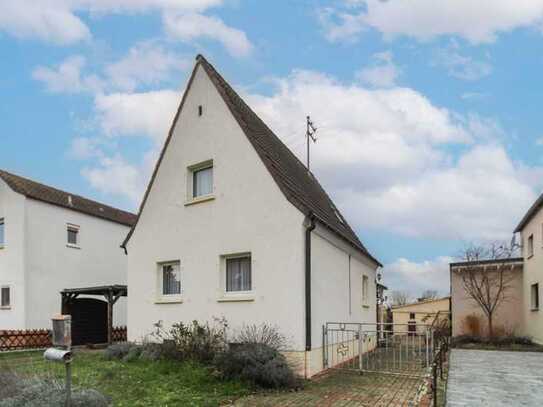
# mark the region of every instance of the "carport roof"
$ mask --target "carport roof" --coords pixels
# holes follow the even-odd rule
[[[103,295],[111,293],[118,294],[122,296],[127,296],[127,285],[107,285],[105,286],[97,286],[93,287],[77,288],[65,289],[61,291],[61,294],[73,294],[96,295]]]

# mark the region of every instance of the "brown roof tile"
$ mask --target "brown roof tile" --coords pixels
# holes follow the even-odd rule
[[[100,218],[122,224],[128,226],[132,226],[136,220],[136,215],[85,198],[78,195],[72,194],[10,173],[0,169],[0,178],[14,191],[30,198]]]

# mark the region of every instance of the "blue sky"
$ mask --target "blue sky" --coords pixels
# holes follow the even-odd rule
[[[429,0],[254,1],[244,0],[72,0],[31,2],[6,0],[0,4],[0,132],[1,136],[0,167],[22,175],[129,210],[136,210],[197,53],[203,53],[244,96],[267,123],[303,159],[305,114],[310,114],[318,127],[319,141],[313,147],[313,169],[370,250],[385,264],[385,282],[392,288],[409,290],[413,296],[427,288],[448,289],[447,263],[468,242],[510,238],[514,226],[542,188],[543,131],[541,126],[543,47],[543,0],[512,2],[505,0],[481,1],[476,4],[466,0]]]

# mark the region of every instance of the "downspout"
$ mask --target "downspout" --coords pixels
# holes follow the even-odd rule
[[[305,314],[306,336],[306,351],[311,351],[312,346],[311,329],[311,232],[316,228],[315,217],[311,211],[308,216],[309,224],[306,228],[305,233]]]

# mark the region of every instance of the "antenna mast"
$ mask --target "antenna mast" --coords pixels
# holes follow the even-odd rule
[[[310,168],[310,139],[314,144],[317,140],[315,134],[317,130],[310,118],[310,116],[306,116],[307,124],[306,130],[307,146],[307,166],[306,164],[308,171]]]

